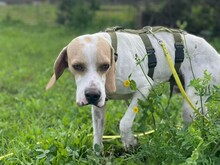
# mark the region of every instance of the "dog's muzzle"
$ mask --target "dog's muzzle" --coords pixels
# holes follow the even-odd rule
[[[87,90],[86,88],[84,95],[85,93],[85,97],[88,103],[88,104],[92,104],[97,106],[98,102],[100,101],[101,93],[98,89],[92,88],[88,88]]]

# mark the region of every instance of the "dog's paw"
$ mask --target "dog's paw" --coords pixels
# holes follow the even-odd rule
[[[96,155],[99,156],[101,155],[104,149],[104,148],[103,144],[100,145],[96,143],[96,144],[93,145],[93,149]]]
[[[138,144],[137,139],[134,138],[132,141],[128,142],[123,142],[124,147],[125,149],[125,151],[129,151],[134,149],[137,145]]]
[[[127,151],[134,149],[137,145],[138,143],[136,138],[131,134],[128,135],[127,133],[127,136],[123,136],[125,135],[121,133],[121,139],[125,149]]]

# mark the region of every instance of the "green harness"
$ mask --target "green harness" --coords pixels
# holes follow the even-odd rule
[[[149,71],[147,75],[153,79],[154,69],[155,68],[157,64],[157,60],[155,54],[155,50],[152,45],[148,35],[154,35],[155,33],[162,32],[168,32],[172,34],[174,38],[175,55],[175,68],[178,74],[180,74],[179,71],[182,61],[183,63],[184,57],[184,47],[183,40],[181,36],[181,34],[185,33],[185,31],[179,29],[165,28],[167,27],[157,26],[153,27],[147,26],[140,29],[139,30],[127,29],[122,28],[122,27],[117,26],[115,27],[107,28],[105,31],[111,36],[112,44],[113,49],[114,47],[115,53],[115,60],[116,62],[118,57],[117,46],[117,36],[116,32],[122,32],[127,33],[136,34],[140,36],[145,46],[146,51],[148,56],[148,65]],[[171,96],[172,94],[172,90],[175,83],[173,76],[173,75],[170,78]]]

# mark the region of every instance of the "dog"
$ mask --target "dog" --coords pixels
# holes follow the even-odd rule
[[[114,55],[115,51],[112,45],[112,40],[109,32],[101,32],[83,35],[75,38],[66,46],[62,49],[57,58],[54,65],[54,73],[47,85],[46,89],[51,88],[63,73],[66,68],[74,75],[77,88],[76,93],[76,101],[79,106],[92,105],[93,135],[94,133],[93,146],[97,144],[103,148],[102,138],[103,134],[106,99],[131,99],[130,105],[120,122],[120,134],[122,142],[125,148],[128,149],[137,145],[137,141],[132,134],[132,125],[136,114],[132,109],[138,105],[138,99],[142,99],[149,94],[151,88],[159,83],[168,81],[172,73],[160,44],[158,44],[157,37],[164,42],[171,56],[173,61],[175,57],[174,36],[169,32],[164,31],[156,33],[154,36],[147,34],[155,51],[155,55],[157,59],[157,64],[154,70],[153,77],[148,77],[148,82],[143,72],[148,73],[149,69],[146,49],[142,40],[138,34],[127,33],[118,31],[116,32],[117,38],[117,51],[118,55],[117,62]],[[211,45],[202,38],[191,34],[181,34],[184,41],[184,59],[180,67],[180,72],[183,77],[185,90],[192,103],[199,109],[199,104],[195,104],[201,99],[195,93],[195,89],[189,86],[191,80],[195,78],[202,78],[205,70],[212,75],[211,84],[220,84],[220,55]],[[189,104],[184,100],[182,111],[183,121],[187,123],[192,122],[194,115],[193,111]],[[124,81],[129,77],[136,82],[138,91],[131,90],[123,85]],[[143,71],[136,63],[136,59],[137,54],[140,59],[144,59],[141,64]]]

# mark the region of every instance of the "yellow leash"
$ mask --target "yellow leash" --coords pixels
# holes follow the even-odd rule
[[[5,158],[13,155],[13,153],[11,153],[1,156],[0,157],[0,161]]]
[[[120,138],[120,135],[105,135],[104,134],[103,139],[116,139]],[[144,133],[140,133],[133,135],[136,137],[147,135],[151,134],[156,131],[152,130],[149,130],[151,131],[148,131]]]
[[[203,117],[205,120],[209,122],[209,121],[204,115],[200,113],[198,109],[195,108],[195,107],[190,100],[185,91],[180,80],[175,68],[170,55],[167,48],[166,47],[165,43],[162,41],[156,38],[158,41],[158,42],[161,46],[163,50],[167,60],[170,67],[175,80],[178,87],[182,95],[183,96],[194,111],[195,112],[199,115]]]
[[[166,47],[165,43],[162,41],[159,42],[162,47],[163,50],[167,60],[170,67],[175,80],[180,91],[183,96],[194,111],[198,111],[197,110],[188,97],[184,89],[177,73],[173,63],[170,55],[167,48]]]

